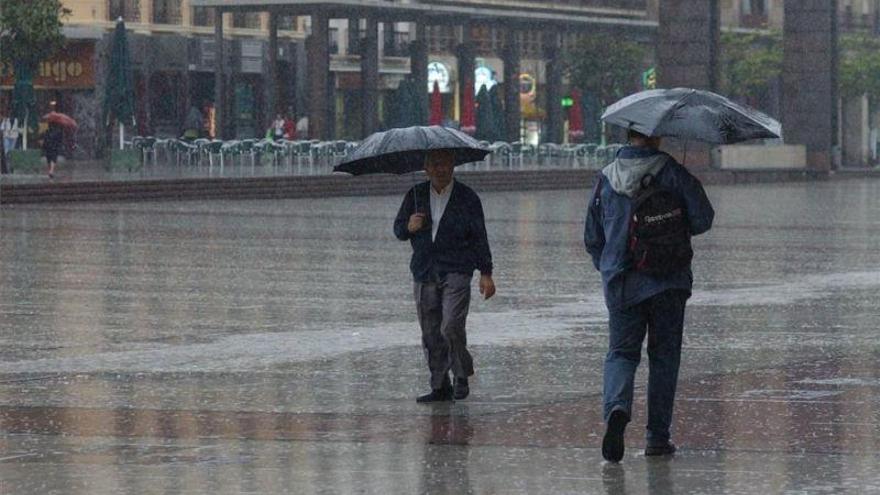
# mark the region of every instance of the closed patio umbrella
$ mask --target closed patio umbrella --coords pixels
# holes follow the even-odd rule
[[[105,122],[108,126],[114,118],[120,125],[119,144],[121,150],[123,148],[125,124],[134,125],[134,94],[132,68],[125,25],[121,17],[117,22],[110,45],[110,54],[105,85],[104,106]]]

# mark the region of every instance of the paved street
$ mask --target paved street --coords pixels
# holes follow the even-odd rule
[[[601,461],[601,369],[607,344],[606,317],[599,279],[582,247],[585,190],[482,194],[499,292],[491,301],[473,300],[468,329],[477,372],[467,401],[433,406],[416,405],[414,397],[427,391],[427,372],[420,346],[408,266],[409,246],[392,238],[391,225],[400,197],[332,198],[306,200],[3,206],[0,218],[0,494],[213,494],[264,493],[329,494],[798,493],[880,493],[880,302],[880,179],[856,179],[808,183],[709,187],[717,213],[715,230],[695,240],[695,293],[689,305],[673,438],[681,449],[673,459],[647,459],[639,453],[644,445],[646,357],[638,377],[635,417],[627,431],[627,455],[620,466]]]

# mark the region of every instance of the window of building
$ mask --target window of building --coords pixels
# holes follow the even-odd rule
[[[108,11],[108,16],[109,20],[114,21],[120,18],[127,22],[140,22],[140,0],[109,0]]]
[[[153,0],[153,22],[159,24],[181,24],[181,0]]]
[[[297,30],[297,16],[278,16],[278,29],[282,30],[286,30],[293,31]]]
[[[531,57],[543,57],[541,50],[542,45],[541,40],[542,33],[539,31],[524,31],[522,34],[522,54]]]
[[[213,8],[197,7],[193,7],[192,24],[195,26],[214,26],[215,12]]]
[[[766,27],[768,20],[768,15],[767,0],[741,0],[741,23],[744,27],[759,28]]]
[[[453,26],[441,25],[432,26],[428,24],[425,28],[425,33],[427,41],[429,53],[453,53],[455,48],[456,42],[455,29]]]
[[[233,28],[257,29],[261,29],[261,16],[259,12],[237,12],[233,14]]]

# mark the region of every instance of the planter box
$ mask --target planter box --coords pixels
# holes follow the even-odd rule
[[[16,149],[9,152],[8,159],[8,163],[14,173],[31,172],[35,172],[40,173],[45,166],[40,150],[30,149],[26,150]]]
[[[127,149],[123,150],[119,150],[113,149],[111,152],[108,164],[108,170],[113,171],[124,171],[128,172],[140,170],[142,166],[141,159],[142,154],[140,150]]]
[[[713,151],[713,167],[723,170],[780,170],[805,169],[807,165],[806,148],[802,145],[723,145],[716,147]]]

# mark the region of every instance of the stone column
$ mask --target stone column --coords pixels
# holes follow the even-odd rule
[[[331,104],[328,93],[329,75],[329,20],[325,14],[312,14],[312,33],[307,40],[308,78],[308,90],[309,138],[314,139],[327,139],[329,135],[329,126],[328,117]]]
[[[421,125],[427,125],[429,100],[428,95],[428,76],[427,72],[428,60],[428,51],[424,33],[424,25],[420,23],[416,23],[415,39],[410,42],[410,69],[414,85],[415,85],[419,112],[417,122]]]
[[[503,54],[503,59],[505,114],[505,137],[510,142],[515,142],[521,140],[521,114],[519,82],[520,66],[520,49],[516,31],[510,30],[506,32],[506,43]]]
[[[542,141],[550,143],[563,143],[563,118],[561,102],[562,84],[562,67],[563,61],[560,56],[561,48],[561,38],[559,32],[546,32],[542,38],[542,45],[546,68],[545,74],[546,80],[546,118],[545,125],[542,135]]]
[[[374,17],[366,20],[365,36],[358,41],[361,60],[361,75],[363,120],[362,121],[362,137],[366,137],[378,130],[379,63],[378,40],[378,22]]]
[[[848,166],[856,166],[861,167],[868,166],[871,152],[870,145],[870,124],[869,103],[867,95],[863,95],[843,99],[841,113],[842,118],[841,127],[842,140],[841,144],[843,163]]]
[[[226,135],[227,105],[226,71],[223,28],[224,20],[223,10],[215,8],[215,89],[214,93],[215,99],[214,105],[215,109],[216,133],[216,139],[224,139]]]
[[[807,146],[807,163],[812,170],[827,171],[832,167],[831,149],[837,144],[836,134],[837,128],[837,0],[822,1],[784,2],[784,41],[782,122],[785,142],[789,144],[801,144]]]
[[[274,11],[270,11],[268,21],[269,38],[268,39],[268,55],[267,80],[264,86],[265,116],[264,128],[271,126],[275,116],[279,111],[283,111],[280,107],[279,100],[278,53],[279,49],[278,44],[278,14]]]
[[[717,88],[718,51],[720,32],[720,10],[718,0],[660,0],[659,7],[658,85],[663,88],[684,87],[712,90]]]
[[[470,26],[464,25],[463,32],[462,42],[456,49],[457,62],[458,84],[460,97],[459,100],[459,109],[460,115],[464,115],[464,107],[465,103],[464,92],[470,90],[475,94],[474,84],[475,56],[475,49],[471,41],[470,30]]]

